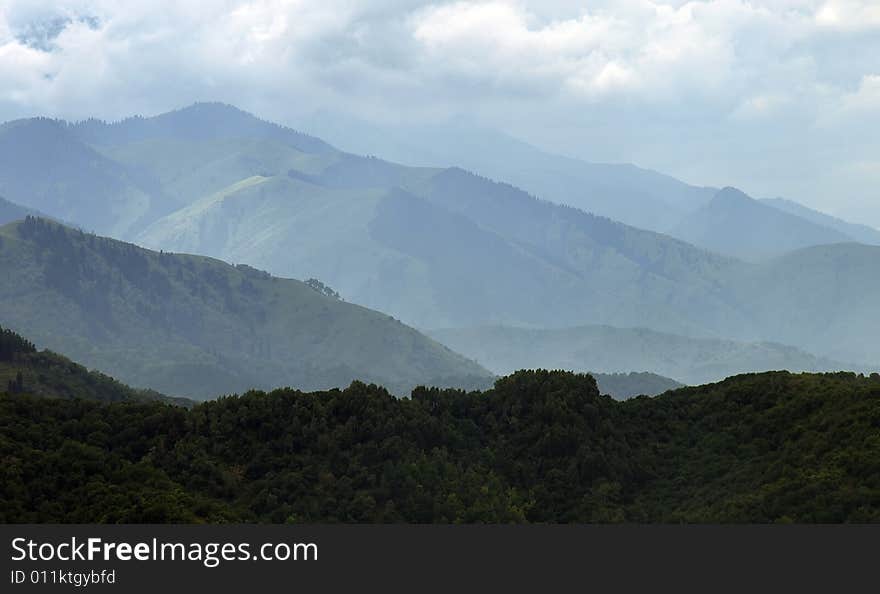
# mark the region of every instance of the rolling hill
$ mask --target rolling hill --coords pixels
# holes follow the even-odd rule
[[[747,343],[718,339],[686,337],[637,328],[619,328],[607,326],[587,326],[558,329],[533,329],[497,326],[432,331],[431,336],[474,359],[500,376],[524,368],[548,368],[584,372],[618,373],[636,369],[651,372],[689,384],[698,384],[716,381],[745,372],[778,370],[807,371],[866,370],[864,365],[840,362],[812,355],[796,348],[774,343]]]
[[[311,389],[343,386],[355,379],[378,382],[401,394],[418,384],[482,386],[493,380],[487,371],[388,316],[323,295],[302,282],[278,278],[246,266],[233,266],[210,258],[152,252],[128,244],[83,233],[41,219],[33,218],[0,227],[0,321],[38,343],[135,386],[151,388],[172,395],[205,398],[261,386],[293,386]]]

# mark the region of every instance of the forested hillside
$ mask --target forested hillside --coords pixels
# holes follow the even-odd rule
[[[209,258],[153,252],[35,218],[0,227],[0,320],[39,344],[138,387],[149,387],[170,395],[203,398],[258,387],[288,386],[317,389],[348,385],[355,378],[383,383],[395,392],[405,394],[418,383],[470,387],[490,385],[493,376],[474,363],[382,313],[345,302],[298,281],[277,278],[244,265],[234,266]]]
[[[113,403],[41,399],[18,393],[0,395],[0,521],[7,522],[638,522],[880,522],[880,376],[865,377],[849,373],[795,375],[783,372],[737,376],[724,382],[619,402],[599,394],[593,377],[562,372],[530,371],[499,379],[493,389],[482,393],[419,387],[408,400],[396,398],[380,387],[356,382],[346,389],[308,394],[291,390],[254,392],[200,404],[190,410],[163,404]]]

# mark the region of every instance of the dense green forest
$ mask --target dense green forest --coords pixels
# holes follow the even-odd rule
[[[418,387],[409,398],[397,398],[381,387],[354,381],[347,389],[308,393],[287,389],[225,397],[188,408],[160,402],[139,402],[96,392],[93,396],[122,402],[34,397],[27,386],[0,394],[0,512],[1,522],[859,522],[880,521],[880,379],[879,375],[766,373],[737,376],[723,382],[619,402],[600,394],[593,376],[540,370],[516,372],[483,392]],[[33,346],[5,332],[0,345],[5,354],[34,356]]]

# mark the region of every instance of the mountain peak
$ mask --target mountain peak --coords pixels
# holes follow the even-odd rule
[[[76,132],[84,141],[98,145],[114,145],[151,140],[171,140],[175,142],[198,142],[235,139],[268,140],[294,147],[304,152],[326,154],[336,150],[322,140],[302,133],[287,127],[264,120],[235,106],[220,102],[197,102],[184,107],[150,117],[136,116],[112,123],[107,123],[96,120],[87,120],[74,126]]]
[[[714,202],[754,202],[754,200],[742,191],[734,187],[726,186],[716,193],[712,200]]]
[[[172,117],[202,118],[211,120],[216,119],[220,119],[227,120],[232,118],[237,120],[259,122],[260,118],[233,105],[215,101],[208,101],[206,102],[197,102],[181,108],[155,116],[156,119]]]

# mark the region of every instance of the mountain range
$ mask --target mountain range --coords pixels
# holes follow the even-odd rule
[[[826,358],[871,366],[880,361],[880,316],[873,302],[880,280],[880,248],[853,243],[851,234],[816,223],[730,189],[694,188],[666,176],[622,166],[602,173],[603,192],[614,203],[630,195],[632,209],[652,213],[633,187],[646,188],[669,214],[663,228],[684,222],[696,245],[655,231],[640,229],[560,203],[560,196],[547,192],[538,198],[510,184],[498,182],[457,167],[413,167],[343,152],[322,141],[221,104],[199,104],[167,114],[108,123],[92,120],[75,124],[40,119],[11,122],[0,129],[0,157],[13,150],[3,136],[23,137],[33,146],[17,155],[17,165],[0,158],[0,192],[16,202],[80,226],[159,250],[196,253],[254,266],[286,278],[320,278],[349,301],[389,314],[418,329],[478,327],[490,324],[553,329],[602,324],[625,328],[642,327],[687,337],[788,344]],[[766,215],[792,231],[781,238],[752,218]],[[45,152],[61,162],[42,178],[35,159]],[[605,169],[583,167],[575,160],[566,166],[597,176]],[[553,182],[574,190],[579,184],[561,175]],[[762,255],[742,253],[751,246],[760,246]],[[527,146],[509,149],[531,154]]]
[[[505,181],[543,199],[573,207],[644,229],[665,233],[684,216],[709,200],[718,189],[690,185],[667,175],[630,164],[591,162],[550,153],[499,131],[484,128],[467,121],[456,121],[427,126],[383,125],[318,113],[302,121],[303,126],[338,146],[357,153],[379,155],[390,160],[414,166],[458,166],[490,178]]]
[[[358,153],[380,155],[389,160],[414,166],[457,166],[494,179],[505,181],[546,200],[567,205],[637,227],[676,236],[676,229],[686,219],[710,203],[720,190],[716,187],[693,185],[656,171],[625,163],[600,163],[554,154],[499,131],[485,128],[465,119],[459,119],[436,125],[414,125],[397,122],[379,124],[320,112],[298,121],[302,127],[344,149]],[[848,241],[880,245],[880,230],[864,225],[850,223],[809,208],[791,200],[774,198],[760,200],[766,205],[826,228],[845,234]],[[740,221],[743,243],[748,240],[749,225],[757,220]],[[584,145],[589,148],[596,143],[596,139],[584,139]]]

